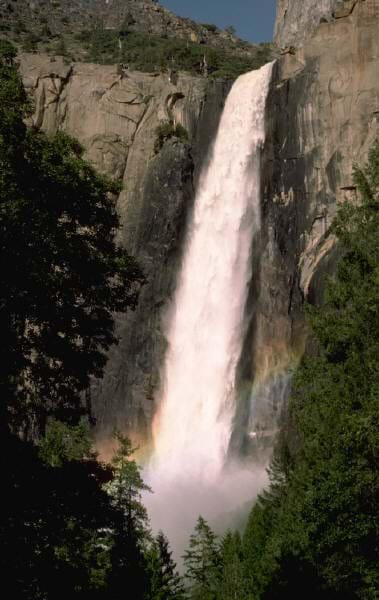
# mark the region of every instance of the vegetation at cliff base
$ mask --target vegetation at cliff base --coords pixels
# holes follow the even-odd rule
[[[88,391],[91,376],[101,376],[106,360],[106,351],[116,340],[112,313],[135,306],[143,276],[132,257],[115,244],[118,223],[114,197],[120,185],[97,174],[83,158],[83,150],[76,141],[62,134],[51,137],[27,128],[23,121],[29,110],[27,98],[14,62],[15,51],[10,44],[2,43],[0,50],[0,329],[1,336],[0,379],[1,402],[0,447],[3,459],[2,480],[2,509],[0,519],[0,570],[4,587],[19,599],[98,598],[107,589],[107,598],[120,598],[119,582],[129,577],[139,578],[140,587],[148,585],[147,567],[142,557],[141,523],[144,513],[139,494],[143,487],[127,441],[119,438],[119,449],[111,466],[97,462],[88,433],[88,413],[83,394]],[[129,495],[113,498],[121,476],[128,485]]]

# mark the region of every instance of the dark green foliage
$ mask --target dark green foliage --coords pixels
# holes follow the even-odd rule
[[[16,58],[17,52],[15,48],[11,43],[6,40],[1,39],[3,40],[0,40],[0,61],[5,63],[12,64],[14,59]]]
[[[62,134],[49,138],[25,127],[23,120],[28,110],[27,98],[13,60],[15,53],[10,44],[2,43],[0,49],[0,266],[1,270],[0,329],[2,341],[0,353],[0,451],[4,461],[2,472],[2,509],[0,519],[0,568],[4,589],[10,589],[13,597],[25,600],[58,600],[72,598],[83,600],[114,600],[124,598],[126,582],[135,591],[134,598],[142,600],[150,586],[144,551],[149,538],[146,512],[140,501],[140,491],[146,489],[136,465],[129,457],[132,448],[127,439],[119,438],[120,447],[110,468],[98,462],[81,416],[83,412],[82,392],[88,387],[90,375],[101,375],[107,348],[114,342],[113,313],[134,305],[142,275],[133,260],[113,242],[118,222],[114,197],[120,185],[100,176],[83,159],[83,150],[76,141]]]
[[[189,585],[189,597],[193,600],[217,600],[221,571],[221,556],[219,544],[216,536],[206,521],[200,515],[194,532],[191,536],[188,549],[183,556],[185,568],[185,576]]]
[[[64,463],[78,460],[94,458],[94,456],[89,435],[88,426],[81,423],[75,426],[70,426],[62,422],[53,420],[48,422],[44,436],[39,442],[39,455],[43,462],[53,467],[61,467]]]
[[[102,64],[107,64],[115,62],[120,58],[118,46],[118,37],[114,31],[108,30],[105,29],[101,23],[91,32],[90,36],[89,61]]]
[[[188,141],[188,133],[186,129],[180,124],[175,125],[172,123],[166,122],[157,127],[156,132],[156,140],[154,146],[154,150],[157,154],[162,148],[166,141],[172,138],[176,138],[183,141]]]
[[[45,24],[41,27],[41,31],[40,34],[42,38],[46,38],[48,39],[52,37],[52,33],[51,30],[47,24]]]
[[[114,517],[106,494],[102,489],[103,483],[112,477],[111,471],[93,460],[65,462],[58,469],[47,465],[39,459],[37,449],[30,444],[4,435],[1,440],[2,455],[7,457],[2,466],[2,507],[0,519],[0,570],[5,588],[12,590],[13,597],[25,600],[58,600],[66,598],[96,598],[105,583],[107,561],[102,549],[104,533],[112,524]]]
[[[115,342],[113,313],[135,306],[142,276],[133,259],[115,245],[115,234],[118,226],[115,199],[119,184],[98,175],[83,158],[83,149],[76,141],[61,133],[52,138],[25,128],[23,121],[27,101],[17,70],[5,55],[0,64],[0,270],[1,274],[0,311],[0,329],[3,343],[0,352],[0,383],[2,390],[2,427],[7,423],[25,433],[43,431],[47,416],[74,422],[78,420],[82,404],[81,393],[88,387],[91,376],[101,376],[106,360],[106,350]]]
[[[111,568],[108,580],[108,589],[109,597],[113,600],[123,600],[125,596],[125,582],[133,591],[133,600],[144,600],[149,593],[150,585],[147,561],[145,557],[145,551],[150,535],[147,513],[141,501],[141,493],[152,490],[143,482],[138,465],[131,457],[135,450],[128,439],[119,434],[115,434],[119,445],[112,461],[113,473],[113,478],[105,487],[111,501],[112,506],[117,513],[111,535],[110,546],[110,562]]]
[[[55,46],[55,50],[56,54],[62,56],[66,56],[67,54],[67,49],[66,45],[65,40],[62,35],[58,40]]]
[[[218,29],[218,27],[216,25],[207,23],[203,23],[202,25],[206,30],[211,32],[213,33],[217,31]]]
[[[38,49],[38,43],[40,40],[40,36],[37,35],[33,33],[28,33],[25,37],[22,44],[22,50],[25,52],[35,53]]]
[[[1,439],[1,450],[10,454],[2,473],[3,488],[0,524],[0,568],[4,583],[9,583],[16,597],[25,600],[45,599],[52,600],[68,598],[116,600],[125,598],[125,589],[133,590],[133,600],[148,600],[158,598],[182,600],[181,587],[165,539],[158,535],[159,562],[152,564],[147,548],[151,542],[146,512],[141,502],[140,492],[148,489],[141,478],[139,469],[130,456],[133,447],[126,438],[119,436],[119,447],[110,467],[96,461],[84,429],[64,427],[56,422],[47,432],[45,440],[41,440],[39,451],[31,444],[9,436]],[[155,591],[160,576],[174,595],[160,596],[150,594],[150,578],[155,580]]]
[[[355,178],[360,194],[360,204],[345,203],[340,209],[331,231],[338,236],[343,253],[335,278],[327,281],[324,304],[320,307],[309,309],[309,319],[319,349],[316,355],[306,357],[297,374],[287,422],[271,468],[271,485],[269,491],[260,498],[252,511],[244,539],[245,569],[251,599],[291,597],[296,594],[333,599],[377,600],[379,587],[379,512],[378,508],[379,488],[379,240],[379,143],[371,151],[366,167],[355,170]]]
[[[245,575],[243,567],[243,551],[241,539],[239,533],[234,533],[228,532],[222,540],[221,549],[221,571],[219,587],[219,597],[223,600],[233,600],[242,599],[247,600],[246,595],[246,586]]]
[[[17,37],[18,36],[26,32],[26,27],[24,23],[19,19],[18,18],[15,22],[13,29],[13,30]]]
[[[183,583],[176,569],[176,564],[172,558],[172,554],[170,550],[168,541],[162,531],[157,536],[152,542],[147,555],[151,589],[150,588],[149,600],[184,600],[185,596]]]

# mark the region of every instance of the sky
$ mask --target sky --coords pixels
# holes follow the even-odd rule
[[[164,6],[180,16],[187,17],[203,23],[211,23],[223,28],[232,25],[235,27],[237,35],[242,38],[254,42],[272,41],[276,0],[160,0],[160,4]]]

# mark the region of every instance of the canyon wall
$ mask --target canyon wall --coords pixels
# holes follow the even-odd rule
[[[233,446],[239,453],[247,451],[265,459],[265,447],[270,452],[273,438],[278,430],[289,389],[288,373],[298,362],[309,344],[303,310],[304,300],[317,303],[322,299],[325,275],[334,272],[340,250],[329,230],[338,206],[346,200],[358,201],[357,193],[352,174],[354,164],[362,165],[379,132],[379,81],[377,75],[379,67],[379,0],[360,0],[346,14],[318,24],[301,47],[286,49],[277,61],[266,110],[269,133],[262,157],[262,226],[259,256],[254,256],[256,277],[252,284],[246,317],[251,322],[241,361],[242,398],[238,405]],[[293,0],[289,5],[305,17],[306,2]],[[241,430],[247,421],[249,426],[242,437]],[[310,17],[311,23],[315,4],[313,2]]]
[[[352,175],[354,164],[361,164],[366,160],[368,151],[378,136],[379,112],[379,81],[377,77],[379,65],[379,0],[361,0],[356,3],[352,12],[333,21],[321,23],[304,46],[281,56],[276,65],[276,74],[267,108],[271,127],[271,143],[267,151],[267,165],[264,206],[279,248],[297,264],[299,288],[303,296],[317,295],[321,264],[325,264],[335,244],[328,231],[338,205],[346,199],[356,200],[356,190]]]
[[[253,380],[261,379],[264,383],[272,372],[285,372],[302,354],[305,339],[302,309],[304,298],[317,301],[321,298],[324,273],[333,270],[338,250],[329,228],[339,203],[357,197],[352,175],[353,163],[362,163],[378,133],[379,105],[379,0],[358,0],[307,2],[303,0],[279,0],[276,43],[287,48],[277,61],[267,107],[269,137],[263,153],[262,226],[259,255],[254,256],[256,277],[251,287],[247,312],[250,325],[240,366],[241,378],[249,391]],[[92,385],[92,402],[100,433],[106,437],[115,425],[125,431],[148,432],[154,409],[154,397],[166,344],[162,329],[165,308],[173,292],[182,249],[183,232],[192,207],[194,187],[201,167],[207,159],[230,84],[180,73],[172,79],[166,74],[152,74],[123,71],[118,67],[76,63],[67,65],[59,58],[28,54],[21,57],[21,71],[28,90],[35,98],[34,126],[52,133],[60,129],[77,137],[85,147],[88,158],[102,171],[123,181],[124,188],[118,201],[122,225],[118,238],[139,261],[147,278],[137,311],[116,319],[121,344],[112,349],[104,380]],[[154,149],[158,125],[165,122],[180,123],[188,130],[189,141],[171,138],[158,153]],[[271,414],[264,415],[265,425],[275,433],[277,405],[273,404]],[[246,399],[242,399],[235,423],[246,421]],[[245,442],[236,439],[234,446],[240,451]],[[285,394],[285,379],[278,378],[278,384]]]

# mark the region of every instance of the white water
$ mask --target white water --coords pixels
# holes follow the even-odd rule
[[[242,76],[235,82],[226,102],[209,164],[203,170],[196,196],[193,217],[188,229],[183,262],[174,299],[168,315],[166,332],[168,345],[159,400],[159,410],[154,426],[154,454],[145,476],[155,492],[146,502],[154,525],[166,531],[174,545],[181,547],[183,530],[186,538],[200,512],[208,519],[233,509],[252,497],[265,481],[264,470],[252,472],[235,464],[226,468],[228,447],[232,429],[236,398],[236,372],[244,337],[244,313],[250,281],[253,276],[251,255],[254,250],[254,239],[260,230],[260,155],[265,136],[265,105],[273,65],[267,65],[261,69]]]

